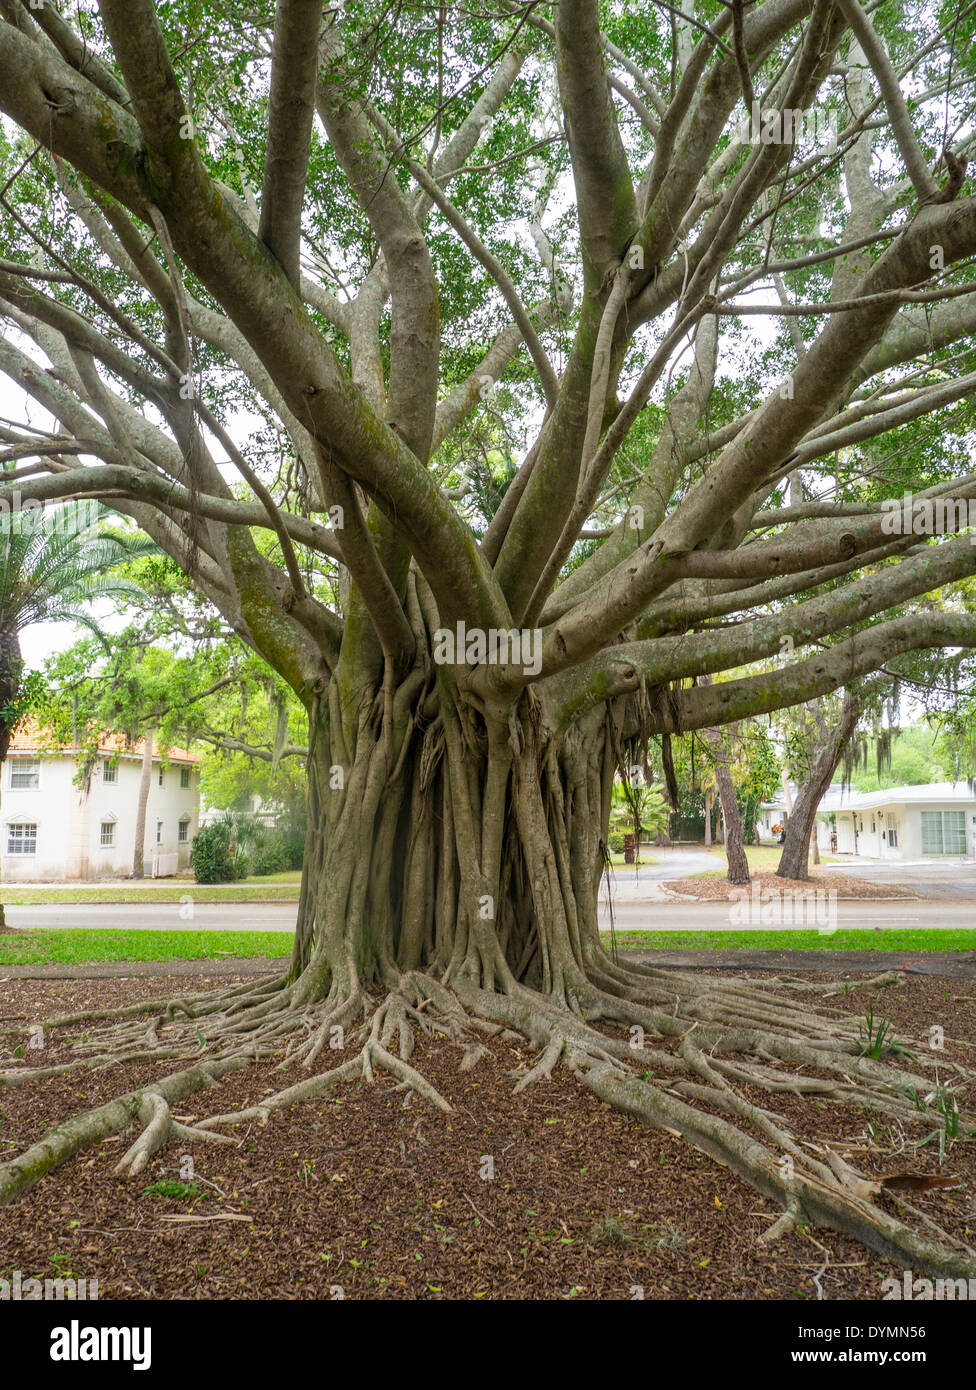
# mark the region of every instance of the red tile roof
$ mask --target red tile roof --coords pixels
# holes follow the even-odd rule
[[[16,731],[11,739],[9,753],[42,751],[51,753],[58,752],[69,754],[76,751],[71,745],[54,745],[50,737],[42,734],[34,720],[29,720]],[[109,756],[117,754],[141,758],[144,752],[145,740],[128,743],[124,736],[116,733],[105,733],[99,741],[99,752]],[[200,755],[190,750],[172,747],[166,751],[166,759],[171,762],[197,763],[201,761]],[[157,762],[161,756],[158,743],[155,743],[153,757]]]

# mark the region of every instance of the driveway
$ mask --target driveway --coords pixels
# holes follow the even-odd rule
[[[976,862],[971,860],[931,861],[908,863],[854,859],[843,863],[822,866],[828,871],[852,875],[870,882],[903,886],[931,899],[976,902]]]
[[[648,851],[659,862],[651,865],[613,867],[603,878],[600,893],[601,905],[605,904],[609,896],[615,906],[631,902],[672,902],[673,898],[663,890],[662,884],[666,881],[691,876],[721,868],[721,862],[702,849],[655,849]]]

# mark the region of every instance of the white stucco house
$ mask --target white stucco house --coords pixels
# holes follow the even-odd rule
[[[135,830],[144,746],[141,742],[127,748],[123,739],[109,734],[100,746],[87,791],[76,786],[78,750],[67,747],[52,749],[29,727],[15,734],[2,770],[0,798],[0,880],[9,883],[131,877],[135,848]],[[173,748],[164,756],[154,756],[145,827],[144,874],[163,877],[188,867],[190,846],[199,824],[199,756],[191,751]]]
[[[837,834],[836,854],[875,859],[890,859],[904,862],[976,858],[976,795],[967,782],[945,782],[894,787],[864,794],[836,784],[829,788],[820,805],[817,820],[817,841],[821,851],[831,851],[831,834]],[[786,812],[785,795],[763,804],[760,820],[763,838],[776,840],[772,827],[784,821]]]

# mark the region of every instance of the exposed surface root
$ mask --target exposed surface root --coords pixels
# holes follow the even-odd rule
[[[801,1096],[893,1117],[907,1132],[940,1123],[930,1104],[936,1059],[919,1043],[899,1042],[871,1057],[855,1021],[827,1003],[831,988],[821,988],[816,1012],[797,993],[797,982],[766,983],[624,967],[606,957],[560,999],[510,981],[507,990],[486,989],[461,975],[449,986],[419,969],[394,976],[385,997],[376,1001],[356,983],[311,1004],[278,979],[180,999],[152,1000],[149,1030],[143,1006],[47,1021],[45,1027],[66,1030],[95,1021],[103,1025],[71,1038],[72,1060],[47,1068],[14,1067],[0,1076],[0,1084],[23,1084],[77,1068],[102,1069],[116,1062],[196,1056],[195,1064],[58,1126],[19,1158],[0,1166],[0,1202],[10,1200],[77,1152],[138,1124],[142,1128],[114,1170],[121,1176],[137,1176],[171,1139],[237,1143],[231,1132],[348,1082],[372,1083],[380,1071],[392,1076],[400,1089],[447,1113],[451,1105],[410,1062],[418,1032],[456,1045],[460,1070],[474,1068],[486,1050],[477,1035],[527,1038],[539,1055],[517,1078],[516,1091],[545,1082],[561,1064],[606,1103],[687,1140],[782,1206],[784,1214],[762,1238],[769,1244],[799,1222],[820,1224],[851,1236],[881,1254],[943,1277],[976,1277],[976,1252],[899,1198],[901,1210],[913,1212],[921,1231],[894,1217],[877,1202],[878,1183],[854,1183],[827,1151],[794,1137],[788,1119],[776,1111],[777,1096]],[[259,1056],[312,1073],[244,1108],[183,1125],[172,1118],[171,1105]],[[962,1096],[973,1074],[942,1061],[935,1083],[965,1124]],[[322,1066],[330,1051],[343,1053],[339,1066]],[[877,988],[896,981],[878,977]]]

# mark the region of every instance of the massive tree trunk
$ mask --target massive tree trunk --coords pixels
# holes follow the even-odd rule
[[[846,691],[839,722],[818,747],[811,762],[809,777],[796,798],[792,813],[787,822],[782,853],[776,872],[779,877],[796,880],[808,880],[808,858],[817,810],[857,724],[861,707],[851,692]]]
[[[460,694],[453,669],[426,667],[420,660],[393,693],[382,689],[343,706],[335,682],[311,715],[306,895],[292,968],[297,998],[307,1002],[329,998],[355,1009],[372,987],[395,987],[405,971],[429,971],[458,988],[489,990],[525,985],[578,1009],[606,968],[597,923],[597,892],[605,860],[612,777],[616,765],[610,725],[598,712],[562,740],[544,730],[535,699],[523,695],[505,723],[487,720]]]

